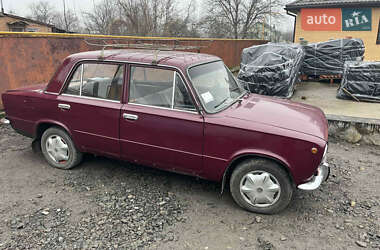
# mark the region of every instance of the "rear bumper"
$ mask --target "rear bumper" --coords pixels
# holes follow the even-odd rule
[[[30,138],[34,138],[34,136],[33,134],[28,132],[29,124],[25,123],[25,120],[10,119],[6,118],[6,121],[8,121],[12,128],[18,133],[22,135]],[[19,121],[16,126],[15,121]]]
[[[312,177],[312,179],[305,183],[300,185],[298,185],[298,189],[305,190],[314,190],[318,188],[322,183],[328,179],[330,172],[330,168],[328,163],[327,162],[323,162],[318,168],[317,170],[317,174]]]
[[[10,124],[10,121],[8,119],[4,118],[1,120],[1,123],[6,124]]]

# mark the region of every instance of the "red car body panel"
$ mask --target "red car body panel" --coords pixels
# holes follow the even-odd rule
[[[123,158],[130,161],[136,161],[136,159],[141,159],[139,163],[158,167],[178,172],[181,172],[193,175],[198,175],[202,169],[203,147],[203,127],[204,125],[202,116],[198,114],[142,106],[130,104],[123,106],[122,112],[138,115],[139,119],[135,121],[124,120],[120,120],[120,130],[121,152]],[[133,130],[133,134],[128,132]]]
[[[126,50],[107,50],[103,52],[88,52],[72,55],[66,58],[47,85],[34,86],[6,92],[2,96],[6,114],[14,129],[23,134],[34,138],[38,136],[38,131],[42,124],[54,124],[63,128],[68,132],[79,150],[86,152],[108,156],[173,171],[192,175],[215,181],[221,181],[226,170],[237,158],[255,155],[270,158],[280,163],[287,169],[296,185],[303,183],[314,174],[321,161],[327,142],[328,131],[326,118],[320,109],[307,105],[252,94],[215,115],[204,112],[185,112],[128,104],[129,64],[138,64],[175,70],[182,76],[197,107],[202,111],[202,107],[187,74],[187,69],[195,65],[220,60],[214,56],[202,54],[181,52],[160,52],[157,57],[152,53],[146,51]],[[109,62],[118,62],[126,65],[123,95],[120,102],[113,102],[99,99],[60,95],[66,80],[77,63],[82,61]],[[137,115],[139,119],[135,121],[122,119],[122,113]],[[70,104],[70,111],[57,108],[58,103]],[[310,152],[313,147],[319,149],[315,155]],[[152,61],[159,62],[156,66]]]

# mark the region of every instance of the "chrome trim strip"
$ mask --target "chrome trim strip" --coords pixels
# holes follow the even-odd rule
[[[107,136],[96,134],[92,133],[79,130],[74,130],[74,132],[75,132],[88,135],[101,138],[103,139],[107,139],[115,141],[119,141],[119,138],[115,138]]]
[[[200,157],[204,156],[202,154],[198,154],[190,152],[179,150],[174,149],[165,147],[158,146],[144,143],[133,141],[122,139],[119,140],[122,142],[131,143],[140,145],[145,146],[152,147],[158,149],[171,151],[175,152],[180,153],[191,155],[199,157]]]
[[[65,96],[74,97],[88,99],[92,100],[103,101],[117,103],[121,104],[121,102],[119,101],[107,99],[105,99],[93,97],[84,96],[74,95],[63,93],[62,92],[61,96]]]
[[[174,109],[174,98],[176,83],[176,71],[173,71],[173,77],[172,92],[171,105],[171,109]]]
[[[210,158],[210,159],[222,161],[227,162],[230,160],[216,157],[205,155],[203,156],[206,158]]]
[[[80,83],[80,89],[79,96],[82,96],[83,79],[84,69],[84,64],[81,64],[81,68]]]
[[[140,106],[153,108],[160,109],[175,111],[183,112],[188,113],[200,115],[198,112],[183,110],[172,108],[174,109],[170,108],[155,106],[153,106],[144,104],[132,103],[128,103],[128,105],[131,105]]]
[[[58,97],[59,93],[56,93],[47,91],[43,91],[43,93],[53,95],[57,95]]]

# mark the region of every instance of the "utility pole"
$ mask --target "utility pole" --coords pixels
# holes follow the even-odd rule
[[[269,40],[272,41],[272,11],[271,0],[270,1],[270,7],[269,22],[269,32],[270,32],[269,36]]]
[[[1,2],[1,13],[4,13],[3,2],[3,0],[0,0]]]
[[[63,0],[63,15],[64,19],[65,27],[66,32],[68,32],[68,27],[66,13],[66,5],[65,0]]]

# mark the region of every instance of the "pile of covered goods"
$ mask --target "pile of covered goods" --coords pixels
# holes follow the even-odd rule
[[[241,85],[252,93],[281,97],[285,98],[289,98],[293,95],[295,83],[299,80],[299,73],[305,54],[301,46],[294,44],[275,44],[270,43],[267,44],[245,48],[242,53],[240,69],[238,76],[238,79]]]
[[[344,71],[342,80],[340,86],[338,90],[337,97],[343,99],[353,99],[357,101],[361,100],[368,101],[380,101],[380,62],[359,62],[354,61],[350,62],[346,62],[344,66]]]
[[[341,39],[325,41],[326,42],[311,43],[303,46],[305,51],[305,57],[303,65],[301,70],[304,75],[310,76],[333,75],[339,75],[343,74],[344,64],[347,61],[362,61],[365,50],[364,44],[361,39]]]

